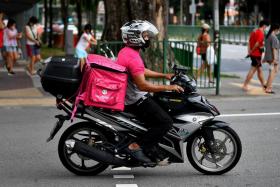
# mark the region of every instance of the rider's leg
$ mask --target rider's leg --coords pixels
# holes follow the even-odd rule
[[[144,136],[139,137],[139,139],[136,144],[135,142],[129,145],[129,149],[133,150],[137,150],[139,145],[145,149],[149,149],[157,145],[157,144],[160,140],[172,126],[173,122],[171,118],[157,103],[150,98],[146,98],[143,102],[134,104],[135,105],[126,106],[126,110],[135,114],[144,122],[148,129],[148,130],[144,135]]]
[[[172,126],[173,122],[171,118],[152,98],[147,98],[140,104],[136,107],[136,115],[142,119],[144,121],[145,125],[148,129],[148,131],[143,135],[139,141],[138,141],[141,146],[146,147],[150,147],[156,145]]]

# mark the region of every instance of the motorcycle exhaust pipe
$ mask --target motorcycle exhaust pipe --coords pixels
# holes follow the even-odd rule
[[[120,159],[109,153],[105,151],[102,151],[96,148],[90,146],[84,143],[78,141],[72,140],[67,140],[65,143],[66,146],[68,150],[70,150],[89,158],[106,164],[118,166],[126,166],[128,165],[124,160]]]

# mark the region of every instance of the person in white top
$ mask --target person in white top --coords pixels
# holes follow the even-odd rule
[[[22,34],[18,32],[16,28],[16,24],[15,20],[11,19],[9,19],[7,25],[7,26],[4,30],[4,46],[5,48],[7,65],[6,66],[8,71],[8,75],[14,75],[13,67],[16,61],[17,57],[17,40],[21,38],[22,38]]]
[[[92,35],[91,32],[92,28],[90,24],[86,24],[84,27],[84,31],[77,44],[75,52],[75,56],[80,59],[81,63],[81,69],[82,69],[86,61],[87,55],[88,55],[86,50],[91,44],[93,45],[97,45],[97,41],[95,39]]]
[[[36,73],[34,66],[34,64],[40,61],[41,61],[40,49],[41,43],[37,27],[38,20],[36,17],[32,16],[29,20],[26,26],[25,27],[26,45],[27,53],[30,58],[30,62],[28,66],[26,67],[27,71],[30,75],[35,75]]]

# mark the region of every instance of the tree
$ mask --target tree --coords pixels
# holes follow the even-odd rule
[[[44,38],[43,36],[43,42],[46,43],[47,41],[48,35],[47,37],[47,32],[48,28],[47,30],[48,24],[48,7],[47,0],[44,0],[44,36],[43,34]]]
[[[136,19],[146,20],[152,22],[157,27],[160,32],[157,39],[160,41],[158,42],[152,43],[153,47],[149,48],[142,56],[148,67],[153,69],[154,68],[158,70],[163,70],[163,43],[161,42],[167,35],[168,13],[168,0],[105,0],[105,27],[103,31],[102,40],[106,40],[110,41],[114,40],[121,41],[121,31],[120,29],[122,25],[129,21]]]
[[[102,37],[103,40],[121,40],[121,33],[120,29],[123,24],[134,19],[147,20],[155,24],[160,31],[159,40],[162,40],[166,35],[166,27],[168,22],[167,18],[168,14],[168,0],[140,0],[142,1],[136,0],[104,0],[105,6],[105,26]]]
[[[78,25],[78,31],[79,31],[78,35],[81,36],[82,32],[82,0],[76,0],[76,9],[77,13]]]
[[[52,12],[53,7],[52,9],[53,0],[49,0],[49,26],[50,30],[48,40],[48,47],[50,48],[52,47],[53,33],[52,25],[53,21],[53,10]]]
[[[87,15],[87,19],[89,23],[93,25],[94,32],[96,30],[97,14],[98,8],[98,4],[100,0],[92,0],[90,1],[86,0],[82,0],[82,6],[80,7],[86,11]],[[80,29],[79,32],[81,32]],[[82,28],[81,29],[82,31]]]
[[[64,30],[63,33],[65,38],[66,31],[68,26],[68,13],[69,1],[67,0],[62,0],[60,1],[61,3],[61,7],[62,13],[61,11],[62,15],[62,19],[64,26]]]

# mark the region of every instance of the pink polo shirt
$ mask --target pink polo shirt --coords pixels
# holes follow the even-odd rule
[[[133,83],[133,76],[139,75],[145,73],[145,68],[144,63],[140,55],[139,51],[129,47],[125,47],[118,53],[117,63],[127,68],[127,70],[129,73],[127,90],[125,104],[128,105],[133,104],[136,102],[148,92],[146,92],[140,91],[137,86]]]
[[[136,50],[132,48],[129,47],[125,47],[119,52],[118,56],[117,63],[127,68],[128,71],[132,76],[140,74],[144,74],[145,70],[144,64],[142,59],[140,56],[139,50]]]

